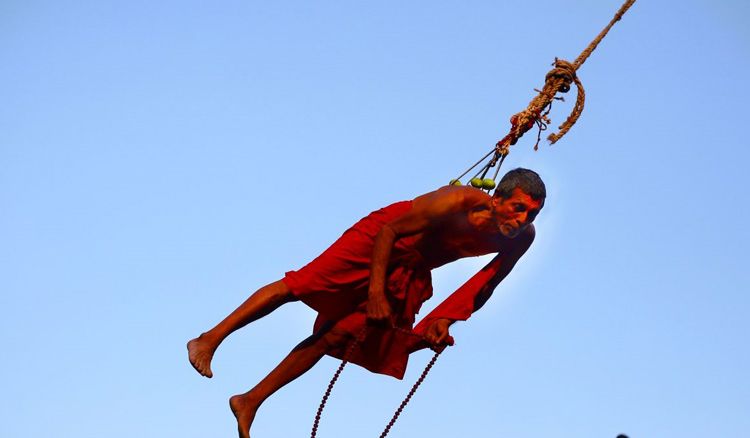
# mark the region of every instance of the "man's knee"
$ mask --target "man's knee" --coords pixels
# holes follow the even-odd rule
[[[278,280],[264,287],[265,291],[271,299],[282,304],[288,302],[298,301],[299,299],[289,288],[282,280]]]

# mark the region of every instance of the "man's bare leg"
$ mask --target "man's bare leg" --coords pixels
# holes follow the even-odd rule
[[[353,338],[348,333],[325,327],[299,344],[260,382],[248,392],[231,397],[229,401],[230,407],[238,422],[239,438],[250,438],[249,430],[259,406],[271,395],[282,387],[306,372],[321,359],[324,354],[332,348],[342,347]]]
[[[242,304],[211,330],[188,342],[187,346],[190,362],[201,375],[211,378],[213,374],[210,366],[213,355],[220,343],[231,333],[260,318],[265,316],[285,303],[298,300],[284,283],[280,280],[260,288],[254,293]]]

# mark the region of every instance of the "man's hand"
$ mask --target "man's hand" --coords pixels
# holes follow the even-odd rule
[[[393,324],[391,307],[385,295],[381,294],[372,294],[368,300],[366,310],[368,324],[380,326],[388,326]]]
[[[454,341],[449,332],[449,327],[452,322],[451,320],[442,318],[434,321],[425,331],[424,336],[425,341],[430,344],[430,348],[435,351],[437,351],[443,348],[447,345],[453,345]]]

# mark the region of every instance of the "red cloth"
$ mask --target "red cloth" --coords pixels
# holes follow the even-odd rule
[[[358,335],[366,323],[366,304],[374,239],[384,225],[409,211],[411,207],[411,201],[402,201],[371,213],[353,226],[317,258],[299,270],[287,272],[283,280],[295,296],[319,313],[312,330],[317,331],[324,323],[335,322],[336,328]],[[422,303],[432,296],[431,268],[414,246],[416,236],[397,239],[394,244],[387,272],[387,291],[398,327],[411,329]],[[367,331],[367,337],[352,354],[350,361],[374,372],[388,375],[402,379],[406,368],[409,353],[427,347],[418,334],[410,335],[397,330],[372,328]],[[481,287],[486,276],[485,269],[478,274],[448,298],[425,319],[431,321],[443,317],[455,320],[465,320],[471,314],[475,296]],[[428,326],[423,320],[417,327],[418,333],[422,334]],[[328,353],[340,359],[345,352],[341,350]]]
[[[472,277],[431,312],[419,322],[413,331],[417,334],[422,334],[434,320],[443,318],[455,321],[460,321],[467,320],[475,310],[475,301],[478,294],[485,285],[489,283],[498,272],[502,262],[502,256],[496,256],[492,261]]]

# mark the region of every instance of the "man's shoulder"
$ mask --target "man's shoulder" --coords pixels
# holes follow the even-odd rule
[[[529,248],[535,239],[536,232],[533,224],[530,224],[522,230],[519,235],[512,239],[510,241],[509,249],[514,252],[519,252],[522,254]]]
[[[419,200],[423,199],[435,202],[443,202],[468,206],[472,206],[488,200],[490,196],[481,190],[472,187],[464,186],[447,185],[415,198],[415,200]]]

